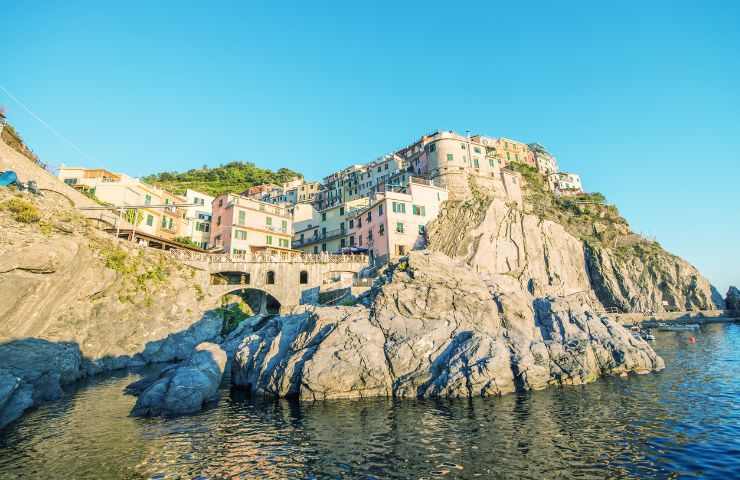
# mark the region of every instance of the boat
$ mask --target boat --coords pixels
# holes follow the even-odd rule
[[[675,324],[659,323],[656,328],[660,331],[695,331],[700,329],[700,325],[696,324]]]

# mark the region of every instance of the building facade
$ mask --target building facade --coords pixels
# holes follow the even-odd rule
[[[373,194],[367,207],[356,212],[348,221],[349,232],[348,239],[348,246],[354,249],[367,250],[372,264],[380,265],[406,255],[412,250],[424,247],[426,239],[426,228],[429,222],[437,217],[442,203],[448,199],[448,192],[443,188],[437,187],[428,182],[426,184],[416,183],[413,177],[408,186],[398,191],[387,191]]]
[[[237,194],[227,193],[215,197],[212,203],[212,219],[209,246],[230,253],[247,253],[267,249],[276,249],[287,250],[291,249],[292,223],[292,215],[288,208],[252,199]]]
[[[151,235],[169,240],[189,236],[189,228],[184,208],[174,206],[187,202],[184,198],[140,181],[127,175],[108,171],[104,169],[93,169],[61,166],[58,175],[63,182],[105,203],[118,206],[138,206],[137,230]]]
[[[185,194],[186,203],[193,204],[196,206],[185,207],[187,226],[187,236],[201,248],[208,249],[210,241],[210,231],[212,212],[212,203],[214,198],[203,193],[188,189]]]
[[[367,207],[369,199],[365,197],[329,207],[322,210],[312,210],[312,215],[308,218],[295,222],[294,227],[293,248],[308,253],[318,253],[322,252],[335,253],[341,253],[344,249],[349,247],[348,240],[348,234],[350,227],[350,220],[357,211]]]
[[[553,192],[560,195],[575,195],[582,194],[583,192],[582,184],[580,176],[574,173],[560,172],[547,176],[548,184]]]
[[[535,162],[535,166],[540,173],[546,176],[558,172],[558,167],[556,159],[541,145],[533,142],[529,147],[533,155]]]

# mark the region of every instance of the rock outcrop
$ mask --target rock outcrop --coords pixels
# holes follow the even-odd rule
[[[196,346],[195,351],[189,359],[179,364],[166,367],[157,376],[141,380],[130,385],[126,389],[127,393],[137,395],[138,399],[132,411],[132,416],[175,416],[194,413],[201,410],[205,405],[218,399],[218,389],[222,379],[227,358],[226,354],[218,345],[211,343],[203,343]]]
[[[408,260],[390,273],[387,283],[380,288],[370,307],[310,308],[289,316],[272,318],[261,328],[244,340],[233,360],[232,383],[257,395],[311,399],[347,398],[383,395],[401,397],[461,397],[499,395],[519,390],[540,389],[550,385],[579,384],[592,381],[600,376],[650,372],[663,368],[663,362],[646,342],[635,338],[620,325],[595,313],[592,307],[594,299],[582,292],[559,298],[535,297],[510,277],[480,274],[461,261],[455,261],[440,253],[413,252]]]
[[[81,375],[82,356],[79,347],[72,343],[56,343],[38,339],[30,338],[10,341],[0,345],[0,428],[21,416],[26,409],[43,402],[60,398],[62,394],[62,386],[78,379]]]
[[[119,368],[188,358],[198,343],[219,338],[222,330],[222,319],[211,304],[203,301],[190,269],[170,258],[166,253],[138,248],[127,242],[115,242],[106,234],[94,228],[71,209],[67,200],[46,193],[44,197],[16,195],[6,189],[0,189],[0,427],[18,417],[23,410],[61,395],[61,386],[88,375]],[[30,205],[39,212],[39,220],[26,223],[17,220],[7,206],[12,201]],[[70,356],[70,361],[63,364],[51,360]]]
[[[656,242],[647,240],[631,232],[627,223],[613,206],[596,204],[582,205],[555,198],[547,192],[530,192],[524,207],[482,194],[473,188],[474,195],[466,202],[447,202],[437,220],[428,228],[429,248],[463,260],[478,271],[495,275],[508,275],[536,296],[553,295],[567,295],[577,292],[592,292],[603,306],[626,312],[711,310],[722,307],[720,297],[708,281],[688,262],[663,250]]]
[[[726,309],[729,310],[740,313],[740,290],[734,286],[730,286],[727,293],[725,301],[726,305]]]

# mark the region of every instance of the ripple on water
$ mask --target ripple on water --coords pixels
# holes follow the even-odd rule
[[[0,438],[0,478],[392,478],[487,478],[505,476],[535,479],[561,477],[602,478],[690,477],[727,478],[740,470],[740,325],[704,326],[696,344],[690,344],[685,333],[659,333],[656,347],[669,367],[656,375],[604,379],[591,385],[487,399],[404,401],[382,399],[309,403],[253,401],[224,389],[218,406],[194,416],[172,419],[137,419],[127,416],[136,399],[120,394],[124,386],[139,376],[121,373],[83,385],[63,400],[43,406],[6,430]]]

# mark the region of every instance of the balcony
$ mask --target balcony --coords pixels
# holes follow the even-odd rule
[[[295,248],[301,247],[312,244],[331,240],[343,237],[347,235],[347,230],[342,228],[328,231],[325,233],[320,233],[317,235],[309,237],[305,237],[304,239],[294,239],[292,242],[292,246]]]

